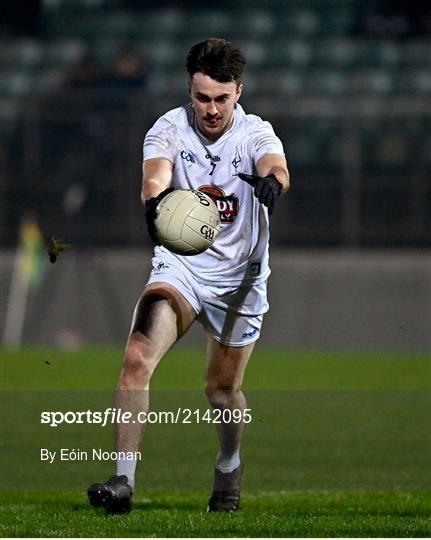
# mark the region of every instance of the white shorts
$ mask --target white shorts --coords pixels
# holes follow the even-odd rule
[[[250,344],[259,338],[264,314],[269,308],[267,297],[266,281],[257,284],[238,286],[224,286],[201,284],[174,256],[164,255],[163,258],[156,256],[152,258],[152,270],[147,285],[162,282],[170,284],[189,302],[197,315],[197,319],[204,327],[207,333],[217,341],[229,346],[240,347]]]

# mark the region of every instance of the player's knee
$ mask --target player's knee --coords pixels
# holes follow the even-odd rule
[[[214,408],[223,408],[228,407],[230,403],[240,391],[240,387],[238,386],[220,384],[208,382],[205,387],[205,392],[209,402]]]
[[[145,347],[140,344],[139,345],[132,343],[127,346],[124,357],[122,372],[122,384],[127,387],[139,386],[148,384],[154,370],[152,360],[146,353]]]

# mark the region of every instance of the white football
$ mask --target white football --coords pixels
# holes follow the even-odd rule
[[[156,232],[161,244],[171,252],[182,255],[195,255],[203,252],[211,246],[219,233],[220,225],[220,219],[217,207],[213,200],[208,195],[196,190],[175,190],[164,197],[157,207],[155,223]]]

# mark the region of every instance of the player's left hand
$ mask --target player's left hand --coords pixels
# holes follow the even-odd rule
[[[145,214],[148,232],[150,236],[154,243],[160,246],[160,241],[157,236],[156,231],[155,224],[155,220],[157,215],[156,211],[158,205],[163,198],[175,189],[171,187],[159,193],[156,197],[149,198],[145,202]]]
[[[282,185],[276,177],[272,174],[264,177],[242,173],[239,173],[238,176],[254,188],[254,195],[258,198],[259,202],[267,206],[269,215],[271,215],[273,211],[276,199],[279,197],[282,191]]]

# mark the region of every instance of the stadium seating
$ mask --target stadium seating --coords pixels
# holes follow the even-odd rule
[[[408,182],[409,176],[420,176],[431,164],[430,114],[431,92],[431,51],[429,40],[417,38],[403,41],[373,39],[353,33],[356,14],[354,0],[307,0],[296,2],[285,0],[225,1],[213,7],[165,2],[161,7],[150,1],[141,10],[121,9],[106,0],[51,0],[44,3],[44,34],[39,38],[9,38],[0,50],[0,119],[2,131],[18,148],[25,133],[19,128],[28,112],[38,110],[38,102],[49,103],[50,96],[57,96],[72,67],[90,50],[105,71],[121,46],[127,42],[144,56],[150,70],[144,92],[129,103],[131,116],[119,118],[126,125],[131,118],[130,136],[140,137],[159,114],[187,99],[183,57],[191,44],[210,35],[231,38],[245,53],[248,65],[244,81],[246,88],[242,102],[246,108],[268,118],[285,141],[290,164],[299,185],[293,188],[294,202],[290,204],[287,232],[274,234],[274,241],[299,243],[308,239],[307,229],[321,219],[328,224],[320,230],[322,242],[341,242],[340,221],[343,185],[350,170],[361,176],[365,211],[364,236],[384,242],[396,217],[396,202],[389,206],[392,218],[387,218],[375,238],[366,216],[373,212],[377,220],[378,202],[385,196],[396,171],[394,189],[399,197],[412,198],[413,185]],[[121,113],[111,91],[92,98],[91,105],[102,117],[93,119],[88,129],[103,131],[103,121]],[[359,166],[345,149],[346,137],[352,146],[359,145]],[[423,188],[425,200],[431,200],[431,187]],[[404,206],[407,217],[403,222],[408,234],[408,206]],[[398,113],[412,122],[389,117]],[[309,237],[318,238],[319,232],[312,230]],[[10,241],[12,233],[1,231]],[[112,179],[112,189],[118,189]]]

